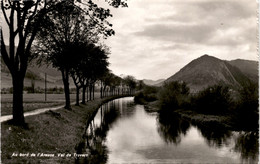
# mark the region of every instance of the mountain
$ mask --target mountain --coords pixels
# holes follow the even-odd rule
[[[154,85],[156,85],[163,82],[164,81],[166,80],[164,79],[155,80],[143,79],[143,82],[147,85],[151,85],[149,86]]]
[[[36,75],[41,79],[45,79],[45,72],[47,76],[47,80],[48,82],[52,82],[54,83],[62,80],[61,72],[51,66],[48,66],[44,64],[45,65],[39,66],[33,65],[29,65],[27,72],[30,72]]]
[[[33,62],[28,64],[27,72],[24,81],[24,86],[31,86],[32,76],[36,77],[35,82],[35,86],[38,87],[43,88],[45,85],[45,74],[46,72],[47,82],[47,87],[51,88],[54,87],[63,87],[61,72],[51,66],[46,67],[48,66],[46,64],[42,64],[42,66],[35,66],[37,65]],[[7,67],[4,63],[3,59],[1,57],[1,88],[8,88],[12,87],[12,80],[11,75]],[[72,79],[70,77],[70,84],[72,84],[71,87],[72,88],[74,87]],[[9,53],[9,46],[6,46],[7,53]],[[16,51],[17,47],[16,49],[15,47],[15,53]]]
[[[235,59],[237,60],[226,61],[230,64],[240,69],[240,71],[246,75],[249,79],[255,82],[258,82],[259,78],[258,77],[258,62],[256,61],[249,60]]]
[[[44,88],[45,84],[45,74],[46,72],[47,82],[47,86],[51,88],[56,86],[59,87],[63,87],[63,84],[61,74],[58,70],[50,66],[48,68],[47,66],[43,64],[43,65],[39,67],[31,64],[29,64],[25,78],[24,82],[24,86],[31,86],[32,77],[35,77],[35,83],[36,87]],[[8,88],[12,87],[12,80],[11,75],[7,67],[4,63],[4,62],[1,57],[1,88]],[[70,83],[73,84],[73,81],[70,80]],[[72,85],[71,85],[72,87],[74,86]]]
[[[201,90],[209,86],[217,84],[222,84],[227,85],[234,89],[240,88],[244,83],[248,83],[250,79],[254,79],[258,78],[257,69],[257,65],[252,66],[252,68],[247,68],[246,65],[252,61],[239,60],[229,61],[222,60],[212,56],[204,55],[192,61],[175,74],[167,79],[165,82],[176,81],[183,81],[187,83],[191,90],[191,92],[196,92]],[[243,65],[239,67],[240,63],[243,63]]]

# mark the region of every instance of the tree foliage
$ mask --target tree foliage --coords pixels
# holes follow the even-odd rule
[[[15,124],[20,125],[24,124],[23,107],[23,97],[24,79],[27,69],[28,63],[31,57],[31,47],[38,31],[42,28],[41,24],[46,17],[55,18],[60,16],[60,13],[65,13],[70,14],[74,9],[63,10],[62,3],[71,3],[76,8],[85,13],[81,17],[77,17],[78,19],[89,18],[91,24],[95,33],[103,33],[104,37],[106,37],[114,34],[114,31],[109,27],[113,26],[105,19],[112,16],[109,9],[105,9],[100,7],[91,0],[69,0],[65,1],[61,0],[1,0],[1,8],[5,22],[9,28],[9,36],[8,41],[4,39],[2,28],[1,31],[1,52],[4,63],[6,64],[12,76],[13,84],[13,120]],[[128,7],[124,0],[107,0],[108,4],[115,7]],[[48,49],[51,51],[54,49],[55,51],[59,50],[59,47],[52,47],[53,49]],[[70,31],[67,29],[62,27],[61,31]],[[77,24],[71,24],[69,28]],[[53,24],[49,24],[51,28]],[[65,18],[65,23],[68,21]],[[66,41],[69,38],[65,37]],[[48,21],[44,23],[51,23]],[[50,35],[44,35],[48,37]],[[57,65],[57,61],[54,65]],[[7,45],[9,46],[7,50]]]
[[[125,85],[128,86],[129,91],[130,93],[128,94],[134,94],[134,91],[136,87],[137,83],[136,84],[136,79],[132,76],[129,75],[125,77],[124,80]]]
[[[252,82],[247,85],[244,85],[240,91],[240,99],[238,103],[238,106],[236,111],[238,115],[238,121],[240,125],[241,126],[246,128],[249,129],[249,127],[254,130],[258,129],[259,117],[259,93],[258,84],[252,83]]]
[[[17,125],[24,125],[23,104],[23,96],[24,80],[29,60],[31,56],[30,50],[36,34],[39,28],[40,18],[42,18],[48,11],[52,10],[52,4],[56,2],[50,1],[43,3],[39,0],[35,1],[25,1],[1,0],[1,10],[3,14],[5,22],[9,29],[9,35],[7,41],[3,36],[3,29],[1,29],[1,55],[12,76],[13,90],[13,123]],[[35,17],[39,19],[35,19],[34,23],[32,23]]]
[[[195,107],[194,107],[196,111],[201,112],[207,114],[225,114],[230,111],[229,110],[231,106],[232,101],[230,92],[229,88],[221,85],[213,85],[215,86],[211,86],[202,91],[196,96],[194,101]]]
[[[65,108],[70,108],[69,85],[69,75],[72,75],[75,84],[77,88],[77,105],[78,103],[79,88],[84,87],[84,91],[87,86],[94,87],[95,82],[104,71],[108,64],[105,49],[96,45],[100,36],[107,37],[113,35],[114,31],[110,27],[111,25],[105,20],[111,15],[109,11],[98,7],[91,2],[88,3],[90,8],[88,13],[84,11],[73,3],[69,1],[63,1],[55,5],[56,9],[51,12],[51,14],[45,16],[42,22],[42,27],[37,36],[37,47],[38,53],[42,54],[42,59],[44,59],[52,64],[52,66],[60,70],[62,74],[64,86],[66,102]],[[97,20],[100,20],[106,23],[101,23]]]
[[[186,104],[188,97],[189,93],[189,89],[186,84],[185,82],[179,83],[181,82],[172,81],[174,82],[165,83],[160,92],[159,91],[159,95],[160,105],[162,110],[175,110],[182,107]]]

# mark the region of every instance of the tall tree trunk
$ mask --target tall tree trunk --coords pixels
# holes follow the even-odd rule
[[[106,97],[106,85],[104,85],[103,88],[103,97]]]
[[[64,86],[65,98],[65,107],[63,108],[71,110],[70,97],[69,82],[69,77],[68,72],[69,71],[65,70],[60,71],[62,72],[62,78]]]
[[[23,87],[24,78],[19,77],[19,76],[18,72],[17,74],[12,74],[13,90],[13,123],[16,125],[24,125],[25,121],[24,119],[23,104]]]
[[[87,94],[87,102],[89,100],[88,95],[89,89],[88,88],[90,87],[86,87],[87,92],[86,96]]]
[[[95,84],[93,84],[93,99],[94,101],[94,96],[95,88]]]
[[[100,98],[103,98],[102,91],[102,83],[101,81],[100,93]]]
[[[76,104],[74,105],[79,106],[79,97],[80,87],[76,87]]]
[[[92,100],[92,85],[90,85],[89,88],[89,99]]]
[[[88,86],[84,85],[83,84],[82,95],[82,102],[80,103],[85,104],[86,104],[85,98],[86,88]]]
[[[77,81],[80,80],[75,76],[77,75],[73,74],[71,76],[76,87],[76,104],[74,105],[79,106],[79,99],[80,89],[82,86],[80,82],[81,81]]]

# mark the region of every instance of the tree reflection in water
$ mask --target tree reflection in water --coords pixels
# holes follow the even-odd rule
[[[100,107],[100,112],[97,114],[100,114],[100,120],[99,125],[95,122],[95,118],[88,124],[86,129],[87,129],[84,136],[85,143],[80,143],[82,144],[78,150],[77,154],[82,154],[87,153],[89,156],[85,158],[80,157],[76,159],[75,163],[80,164],[82,163],[87,164],[94,164],[92,163],[98,164],[102,164],[107,162],[108,158],[107,153],[108,155],[108,150],[105,144],[107,133],[113,122],[115,122],[119,115],[119,111],[118,110],[115,106],[115,101],[111,101],[111,102],[105,104]]]
[[[259,159],[258,155],[259,153],[259,144],[258,140],[259,136],[258,130],[257,132],[240,132],[237,137],[236,140],[234,149],[236,152],[240,152],[244,163],[254,163],[254,161],[258,161]]]
[[[259,148],[258,139],[258,132],[236,132],[228,130],[224,127],[220,127],[219,125],[215,126],[213,125],[215,124],[206,125],[202,125],[196,124],[197,127],[200,131],[202,135],[206,140],[207,144],[211,147],[215,147],[220,148],[224,146],[224,145],[228,146],[229,145],[233,142],[235,143],[234,147],[232,150],[236,152],[240,153],[241,159],[243,162],[250,163],[256,163],[256,161],[258,161]]]
[[[195,126],[200,130],[201,134],[204,138],[207,144],[211,147],[215,147],[220,148],[225,145],[229,145],[231,142],[232,132],[228,130],[224,127],[219,125],[214,125],[214,123],[206,124],[208,125],[202,124],[204,125],[200,124],[191,123]]]
[[[157,131],[161,137],[166,143],[171,144],[171,143],[176,145],[180,144],[182,140],[188,133],[189,129],[195,129],[191,127],[195,127],[199,132],[209,147],[213,147],[217,149],[228,147],[229,150],[233,152],[238,152],[242,158],[241,161],[247,163],[256,163],[258,160],[258,132],[236,132],[228,130],[216,122],[203,123],[199,123],[191,122],[186,119],[181,118],[179,115],[167,112],[160,112],[157,117]],[[106,163],[108,160],[108,149],[105,144],[108,132],[115,123],[119,117],[126,117],[128,118],[134,116],[133,114],[136,112],[136,105],[126,102],[120,100],[116,100],[105,104],[100,108],[94,119],[89,122],[87,126],[83,142],[78,145],[77,154],[89,154],[88,158],[84,158],[80,157],[76,160],[76,163]]]
[[[169,118],[169,114],[161,112],[158,116],[157,118],[158,128],[157,128],[159,135],[163,138],[166,143],[173,143],[176,145],[178,145],[181,141],[182,135],[184,135],[185,136],[187,132],[190,127],[190,123],[187,121],[183,119],[180,119],[180,117],[174,114],[170,115],[170,117]]]
[[[210,147],[221,148],[224,146],[230,146],[230,144],[234,144],[234,147],[229,151],[234,151],[240,153],[241,159],[244,163],[257,163],[258,159],[259,149],[258,137],[259,135],[258,131],[256,132],[236,132],[228,130],[224,127],[219,124],[214,122],[210,122],[206,124],[192,122],[182,119],[179,115],[172,113],[173,114],[165,113],[160,113],[157,118],[158,122],[157,130],[166,143],[173,143],[177,145],[181,142],[182,137],[186,135],[187,132],[191,126],[195,126],[200,132],[202,136]]]

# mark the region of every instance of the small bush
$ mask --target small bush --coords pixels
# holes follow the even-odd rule
[[[144,99],[144,95],[143,92],[139,92],[135,95],[134,99],[135,103],[141,104],[145,104],[146,103]]]
[[[240,101],[238,102],[238,106],[236,111],[238,116],[238,121],[240,125],[240,126],[247,127],[251,127],[252,129],[256,129],[258,128],[259,112],[259,108],[258,110],[259,105],[258,98],[259,97],[258,90],[258,85],[253,83],[249,83],[248,85],[243,86],[241,90],[240,91]]]
[[[179,108],[183,108],[189,104],[189,96],[188,98],[189,93],[189,89],[186,84],[185,82],[181,83],[174,81],[173,82],[167,83],[165,83],[159,94],[159,97],[161,110],[174,110]]]
[[[144,86],[143,90],[139,92],[135,95],[134,101],[137,103],[142,104],[146,104],[148,102],[152,102],[157,100],[157,96],[158,88],[153,86]]]
[[[231,98],[229,90],[229,89],[230,88],[219,85],[216,85],[209,87],[204,90],[200,92],[199,92],[197,96],[193,97],[192,101],[193,107],[196,111],[201,113],[208,114],[225,114],[228,112],[231,105]]]
[[[145,95],[152,94],[156,94],[158,92],[158,88],[153,86],[145,86],[143,90],[143,91]]]
[[[35,91],[34,87],[28,86],[30,87],[25,86],[24,89],[24,91],[27,91],[27,93],[35,93]]]
[[[13,87],[9,88],[9,93],[12,94],[13,92]]]

